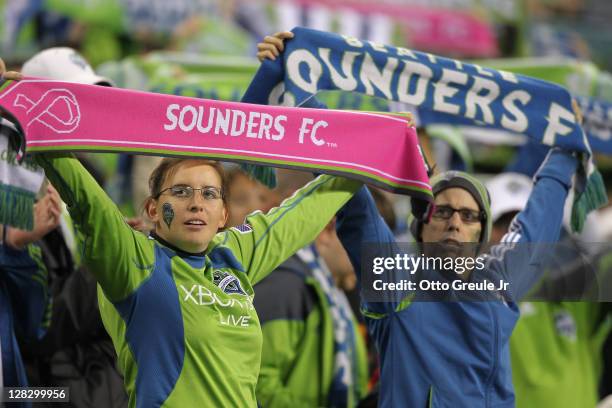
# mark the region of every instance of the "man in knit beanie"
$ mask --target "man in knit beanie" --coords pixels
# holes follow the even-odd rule
[[[491,207],[489,194],[485,186],[476,178],[464,172],[458,171],[447,171],[431,178],[432,192],[436,198],[435,206],[431,219],[426,225],[420,220],[414,219],[411,224],[411,232],[418,243],[426,243],[422,247],[423,254],[432,257],[476,257],[479,251],[483,249],[489,241],[491,233]],[[467,279],[472,271],[468,270],[458,276]],[[465,243],[474,243],[470,245]]]
[[[490,197],[482,183],[468,174],[454,171],[442,173],[431,178],[435,206],[430,221],[416,220],[410,225],[419,250],[411,260],[420,260],[422,266],[413,274],[406,271],[402,251],[380,217],[370,194],[365,189],[359,190],[338,214],[338,235],[348,253],[362,287],[361,309],[380,353],[380,389],[378,403],[380,407],[411,406],[468,407],[513,407],[515,402],[510,366],[509,339],[520,313],[517,303],[533,285],[541,273],[540,260],[545,257],[545,250],[533,250],[539,243],[556,242],[559,236],[565,200],[578,162],[573,154],[553,148],[534,178],[535,184],[526,206],[513,220],[499,247],[485,248],[491,233]],[[438,264],[422,267],[432,257],[456,260],[469,257],[480,260],[482,269],[474,264],[462,273],[456,268],[444,273]],[[404,284],[404,279],[417,290],[398,290],[391,286],[382,287],[379,282]],[[464,290],[469,285],[479,285],[488,280],[496,283],[495,288]],[[503,291],[498,286],[500,281],[511,282]],[[436,285],[444,289],[437,291],[432,289]]]

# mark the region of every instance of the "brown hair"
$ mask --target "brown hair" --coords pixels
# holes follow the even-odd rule
[[[205,159],[179,158],[164,158],[152,172],[149,178],[149,195],[142,204],[142,210],[145,211],[148,205],[152,200],[157,199],[160,194],[164,182],[175,174],[179,166],[185,162],[190,161],[197,161],[204,165],[208,165],[214,168],[221,178],[221,185],[222,199],[225,206],[227,206],[226,190],[227,184],[227,180],[226,173],[221,163],[217,161]]]

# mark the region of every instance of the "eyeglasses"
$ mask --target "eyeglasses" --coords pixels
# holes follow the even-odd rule
[[[460,217],[463,222],[468,223],[474,223],[482,221],[484,217],[483,212],[471,210],[466,208],[458,209],[448,206],[437,206],[432,215],[433,218],[444,220],[449,220],[453,216],[455,212],[458,212]]]
[[[172,196],[181,199],[191,199],[194,195],[194,191],[200,191],[202,196],[206,201],[210,201],[214,200],[223,199],[223,194],[222,190],[216,187],[212,186],[207,186],[200,188],[194,188],[190,186],[180,185],[175,185],[160,191],[156,198],[157,198],[168,190]]]

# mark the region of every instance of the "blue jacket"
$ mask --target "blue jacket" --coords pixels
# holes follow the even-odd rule
[[[34,245],[29,245],[25,250],[14,250],[4,244],[0,244],[0,328],[1,360],[3,372],[3,385],[9,387],[23,387],[28,385],[22,360],[16,338],[17,333],[24,340],[42,337],[49,323],[50,315],[50,303],[47,284],[47,271],[42,261],[42,256],[40,248]]]
[[[490,251],[494,256],[487,256],[485,275],[500,277],[512,282],[511,290],[504,294],[504,300],[443,302],[401,300],[389,293],[385,302],[369,302],[362,296],[362,307],[369,329],[379,349],[381,371],[379,407],[514,407],[514,397],[510,367],[509,338],[519,315],[516,303],[538,279],[539,260],[544,258],[546,246],[538,249],[531,246],[529,256],[517,256],[515,250],[499,251],[494,248]],[[576,168],[576,160],[569,154],[554,150],[536,176],[536,184],[526,207],[515,219],[506,237],[506,242],[555,242],[558,238],[562,221],[564,203]],[[394,238],[379,214],[370,193],[363,187],[339,213],[337,226],[338,234],[350,257],[356,271],[362,271],[362,244],[367,242],[390,243],[387,250],[394,251]],[[371,273],[371,268],[364,267],[365,273]]]

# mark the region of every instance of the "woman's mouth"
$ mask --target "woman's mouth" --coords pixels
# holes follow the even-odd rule
[[[190,219],[186,221],[183,224],[190,228],[201,228],[207,225],[207,224],[204,220],[198,219]]]

